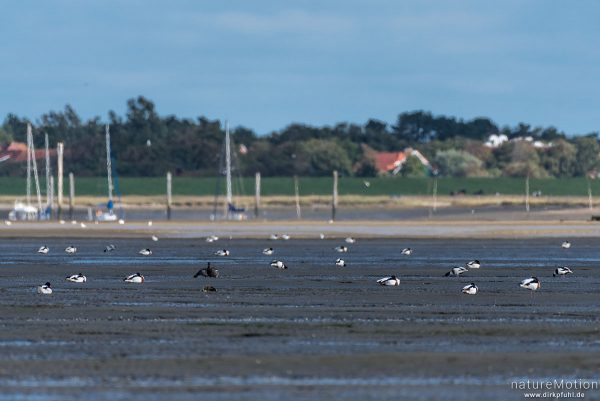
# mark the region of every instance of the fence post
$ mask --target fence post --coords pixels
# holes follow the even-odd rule
[[[73,220],[74,213],[75,195],[75,183],[74,176],[72,172],[70,172],[69,175],[69,212],[70,220]]]
[[[296,209],[297,219],[301,219],[300,199],[299,196],[299,185],[298,176],[294,175],[295,198]]]
[[[58,219],[62,218],[63,191],[63,161],[64,147],[64,143],[60,142],[57,145],[57,162],[58,166],[57,171],[58,176],[57,177],[57,186],[58,184],[57,192],[58,190],[57,199],[57,211]]]
[[[336,211],[338,203],[338,173],[336,169],[334,172],[333,170],[333,183],[332,204],[332,211],[331,220],[335,222],[336,216]]]
[[[258,218],[259,214],[260,205],[261,189],[261,176],[260,172],[256,172],[255,177],[255,203],[254,212],[255,218]]]
[[[166,195],[167,207],[166,211],[167,215],[167,220],[171,220],[172,200],[172,176],[171,172],[167,172],[166,178],[167,182]]]

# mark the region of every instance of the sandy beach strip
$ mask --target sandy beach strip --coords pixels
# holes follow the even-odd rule
[[[344,206],[366,208],[403,208],[426,207],[431,208],[435,205],[439,208],[453,206],[468,207],[521,205],[525,207],[525,195],[472,195],[460,196],[438,195],[435,200],[431,195],[400,195],[339,195],[338,200],[338,206]],[[162,195],[128,195],[119,198],[119,206],[127,210],[143,208],[166,208],[166,197]],[[588,207],[590,198],[586,196],[543,196],[529,198],[529,205],[535,206],[559,205],[565,207]],[[172,207],[176,209],[205,208],[212,209],[215,202],[215,196],[174,195],[172,199]],[[295,196],[278,195],[280,196],[262,196],[260,201],[261,207],[295,207]],[[330,195],[300,195],[299,200],[302,207],[319,207],[330,208],[332,200]],[[106,196],[100,196],[78,195],[75,200],[75,207],[84,209],[106,203]],[[255,201],[254,196],[240,196],[235,199],[237,205],[250,209],[254,207]],[[15,201],[15,197],[11,195],[0,195],[0,208],[11,208]],[[224,196],[218,199],[219,208],[224,207]],[[64,210],[69,209],[66,201],[63,205]],[[24,196],[19,199],[24,202]]]
[[[105,223],[95,224],[87,221],[84,228],[79,224],[60,224],[56,222],[17,222],[10,225],[0,224],[0,238],[19,237],[76,237],[95,238],[118,237],[142,238],[155,235],[161,238],[204,238],[210,235],[240,239],[245,238],[267,238],[272,234],[287,234],[294,238],[318,238],[322,233],[328,238],[342,238],[348,236],[363,238],[495,238],[567,238],[600,236],[600,224],[596,222],[580,221],[539,221],[535,220],[519,221],[442,221],[422,220],[400,221],[352,221],[334,222],[289,220],[285,221],[224,221],[214,222],[200,221],[154,222],[151,227],[146,222]]]

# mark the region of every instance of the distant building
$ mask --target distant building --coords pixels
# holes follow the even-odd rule
[[[431,168],[430,162],[417,150],[411,148],[407,148],[403,151],[397,152],[378,152],[371,149],[368,152],[375,162],[376,171],[381,174],[390,173],[394,175],[400,172],[404,164],[409,156],[415,156],[427,169]]]
[[[5,148],[0,148],[0,162],[7,161],[18,163],[19,162],[27,162],[27,144],[19,142],[12,142]],[[45,158],[45,149],[37,149],[34,156],[36,160]],[[49,152],[51,157],[53,157],[57,154],[55,149],[50,149]]]
[[[498,148],[503,144],[507,142],[520,142],[524,141],[532,144],[536,148],[544,149],[552,147],[554,145],[550,142],[545,142],[538,140],[534,140],[534,138],[530,136],[522,137],[517,137],[509,140],[507,136],[503,134],[491,134],[488,138],[484,145],[490,148]]]
[[[511,142],[515,142],[524,141],[530,143],[536,148],[544,149],[552,147],[554,145],[550,142],[545,142],[538,140],[534,140],[534,138],[530,136],[526,136],[528,137],[518,137],[511,139]]]
[[[406,155],[402,152],[375,152],[374,156],[375,166],[379,173],[393,171],[404,163],[406,159]]]
[[[488,137],[488,138],[484,145],[491,148],[496,148],[500,146],[504,143],[508,141],[508,137],[506,135],[502,134],[496,135],[498,134],[493,134]]]

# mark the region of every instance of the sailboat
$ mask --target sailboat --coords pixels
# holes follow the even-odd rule
[[[99,208],[96,212],[96,217],[97,221],[102,222],[112,222],[117,221],[117,216],[114,212],[113,192],[114,190],[112,178],[111,146],[110,139],[110,133],[109,126],[107,123],[105,130],[106,145],[107,161],[107,170],[108,192],[108,200],[106,206],[106,212]]]
[[[42,209],[41,196],[37,170],[37,166],[33,141],[32,127],[29,123],[27,126],[27,181],[26,188],[27,194],[26,203],[16,200],[13,209],[9,212],[8,219],[12,221],[31,221],[40,219]],[[31,205],[31,185],[32,171],[33,173],[37,194],[38,208]]]
[[[233,200],[232,177],[232,155],[231,148],[232,148],[228,122],[226,120],[225,125],[225,141],[224,145],[225,153],[225,174],[226,188],[225,209],[224,218],[230,220],[243,220],[247,218],[244,208],[236,207]],[[211,218],[216,218],[217,199],[219,192],[219,185],[217,182],[217,188],[215,198],[215,209]],[[221,167],[220,165],[220,171],[222,172]]]

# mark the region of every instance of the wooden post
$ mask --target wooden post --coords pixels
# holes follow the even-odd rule
[[[167,190],[166,196],[167,204],[167,220],[171,220],[171,216],[172,196],[172,176],[171,172],[167,172],[167,177],[166,175],[167,182],[167,186],[166,190]]]
[[[74,176],[72,172],[70,172],[69,175],[69,216],[70,220],[73,220],[74,213],[75,195],[75,183]]]
[[[51,216],[52,205],[51,196],[51,189],[50,170],[51,166],[50,165],[49,139],[46,132],[44,136],[45,142],[45,174],[46,178],[45,182],[46,186],[46,207],[50,207],[50,214],[48,217],[49,220]]]
[[[255,177],[255,205],[254,212],[255,218],[259,217],[260,202],[261,192],[261,176],[260,172],[256,172]]]
[[[587,181],[588,189],[588,193],[589,209],[592,210],[593,210],[593,199],[592,195],[591,182],[588,176]]]
[[[526,196],[525,201],[526,205],[526,211],[528,212],[530,211],[529,198],[529,174],[527,174],[525,184],[525,188]]]
[[[50,194],[48,195],[49,199],[50,214],[49,219],[52,217],[54,206],[54,177],[52,174],[49,178],[50,181],[49,186]]]
[[[57,182],[58,186],[57,191],[58,191],[57,198],[58,219],[62,218],[63,191],[63,163],[64,145],[61,141],[57,145],[57,162],[58,166],[57,170],[58,170]]]
[[[299,196],[299,187],[298,176],[294,175],[295,198],[296,207],[297,219],[301,219],[300,199]]]
[[[438,185],[437,176],[434,176],[433,189],[433,211],[435,212],[437,208],[437,187]]]
[[[338,174],[337,170],[333,172],[333,183],[332,204],[332,212],[331,221],[335,221],[336,216],[336,212],[338,201]]]

